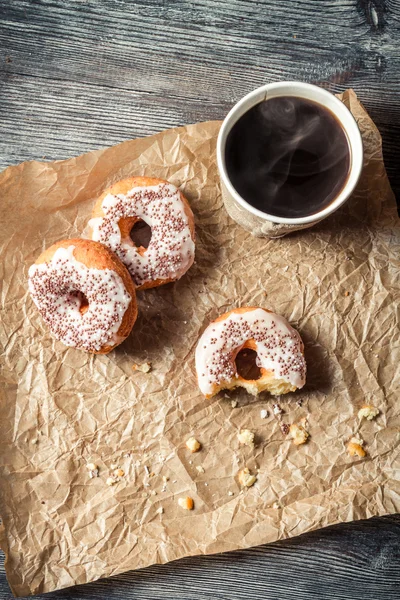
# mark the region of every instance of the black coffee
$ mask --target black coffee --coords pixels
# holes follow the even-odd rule
[[[226,168],[230,181],[239,194],[250,204],[261,211],[280,217],[295,218],[313,215],[329,205],[344,187],[349,173],[350,163],[350,151],[346,134],[337,119],[329,110],[314,102],[294,97],[279,97],[263,101],[246,112],[234,125],[228,136],[226,144]]]

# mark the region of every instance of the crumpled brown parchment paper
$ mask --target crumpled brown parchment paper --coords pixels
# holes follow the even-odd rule
[[[3,347],[0,428],[2,547],[7,555],[6,569],[9,582],[16,596],[44,592],[189,555],[227,551],[285,538],[330,524],[397,512],[400,507],[398,470],[399,416],[398,400],[400,352],[398,323],[400,235],[395,203],[383,165],[379,133],[351,90],[343,98],[359,122],[365,145],[365,169],[355,194],[343,208],[315,227],[278,240],[257,239],[233,222],[222,206],[214,151],[220,122],[208,122],[179,128],[64,161],[49,163],[30,162],[6,169],[1,175],[2,318],[0,331]],[[92,356],[66,347],[52,339],[27,293],[27,269],[43,249],[59,239],[82,235],[96,197],[114,181],[132,174],[166,178],[183,189],[195,213],[197,232],[196,263],[178,283],[139,293],[139,319],[127,341],[109,355]],[[306,346],[308,381],[305,390],[280,399],[287,424],[308,417],[310,442],[298,448],[285,436],[272,412],[273,399],[264,394],[256,400],[236,391],[206,402],[197,389],[193,357],[198,336],[209,321],[221,313],[240,305],[261,305],[284,315],[300,331]],[[356,431],[365,439],[368,457],[364,460],[349,457],[344,445]],[[234,476],[245,465],[259,471],[256,485],[241,494]],[[239,447],[237,432],[246,426],[256,433],[256,449]],[[358,422],[357,411],[366,402],[382,410],[377,420]],[[124,468],[126,476],[113,488],[106,485],[112,462]],[[201,452],[191,455],[183,444],[192,433],[203,443]],[[182,494],[194,497],[195,511],[183,511],[176,502]],[[90,479],[85,465],[91,461],[100,466],[100,477]],[[150,374],[132,370],[133,363],[152,362]],[[260,409],[267,408],[269,417],[261,420]]]

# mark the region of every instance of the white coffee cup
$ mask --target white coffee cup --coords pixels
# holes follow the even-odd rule
[[[270,235],[267,224],[270,224],[270,230],[275,229],[277,235],[281,235],[290,230],[306,228],[323,219],[338,209],[349,197],[353,191],[361,174],[363,163],[363,148],[361,135],[357,124],[353,116],[346,106],[330,92],[315,85],[301,82],[278,82],[265,85],[253,91],[240,100],[230,111],[223,122],[219,134],[217,144],[217,162],[221,180],[222,191],[225,203],[229,213],[235,220],[241,224],[246,215],[250,218],[248,229],[254,228],[260,231],[255,235]],[[282,217],[266,213],[249,204],[237,191],[232,184],[227,173],[225,161],[225,150],[227,137],[233,126],[248,110],[262,101],[281,96],[291,96],[311,100],[330,110],[342,126],[347,136],[350,150],[350,170],[346,183],[337,196],[330,204],[317,213],[303,217],[293,218]],[[271,224],[281,224],[281,227],[275,227]]]

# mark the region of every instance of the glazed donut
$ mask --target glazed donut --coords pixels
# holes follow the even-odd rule
[[[92,218],[89,222],[89,237],[104,244],[117,254],[128,269],[138,289],[155,287],[179,279],[190,267],[194,260],[194,217],[189,205],[182,193],[173,185],[162,179],[134,177],[122,180],[107,189],[99,198],[94,208]],[[152,237],[147,248],[136,246],[129,236],[134,224],[142,220],[151,227]]]
[[[283,317],[265,309],[253,307],[235,309],[221,316],[211,323],[202,334],[197,346],[195,356],[196,368],[200,390],[209,399],[223,389],[232,389],[236,387],[244,387],[252,396],[267,390],[273,395],[284,394],[303,387],[305,383],[306,367],[303,342],[298,334]],[[256,364],[260,368],[261,376],[255,380],[246,380],[238,374],[235,362],[237,354],[246,347],[257,352]]]
[[[94,353],[108,353],[128,336],[137,317],[135,287],[127,270],[118,258],[108,249],[94,241],[79,239],[59,241],[43,252],[29,270],[29,290],[35,304],[54,337],[68,346]]]

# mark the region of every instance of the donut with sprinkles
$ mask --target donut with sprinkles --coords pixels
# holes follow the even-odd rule
[[[194,218],[188,202],[178,188],[163,179],[140,177],[132,177],[120,181],[108,188],[100,197],[95,205],[88,229],[90,238],[105,245],[113,251],[127,267],[138,289],[156,287],[176,280],[183,276],[193,263],[194,259],[195,243]],[[132,228],[139,222],[147,224],[151,230],[151,238],[147,247],[135,244],[131,237]]]
[[[304,346],[300,336],[283,317],[265,309],[254,307],[241,307],[220,316],[207,327],[201,336],[196,348],[195,359],[199,388],[207,398],[211,398],[221,390],[243,386],[252,396],[266,390],[273,395],[284,394],[303,387],[306,379],[306,364],[304,356]],[[256,363],[261,375],[256,379],[246,379],[237,372],[236,357],[242,349],[249,349],[257,352]]]
[[[137,315],[136,295],[135,288],[129,273],[123,264],[109,249],[94,241],[79,239],[59,241],[43,252],[29,270],[29,291],[35,304],[54,337],[66,345],[92,353],[108,353],[128,336],[135,322]]]

